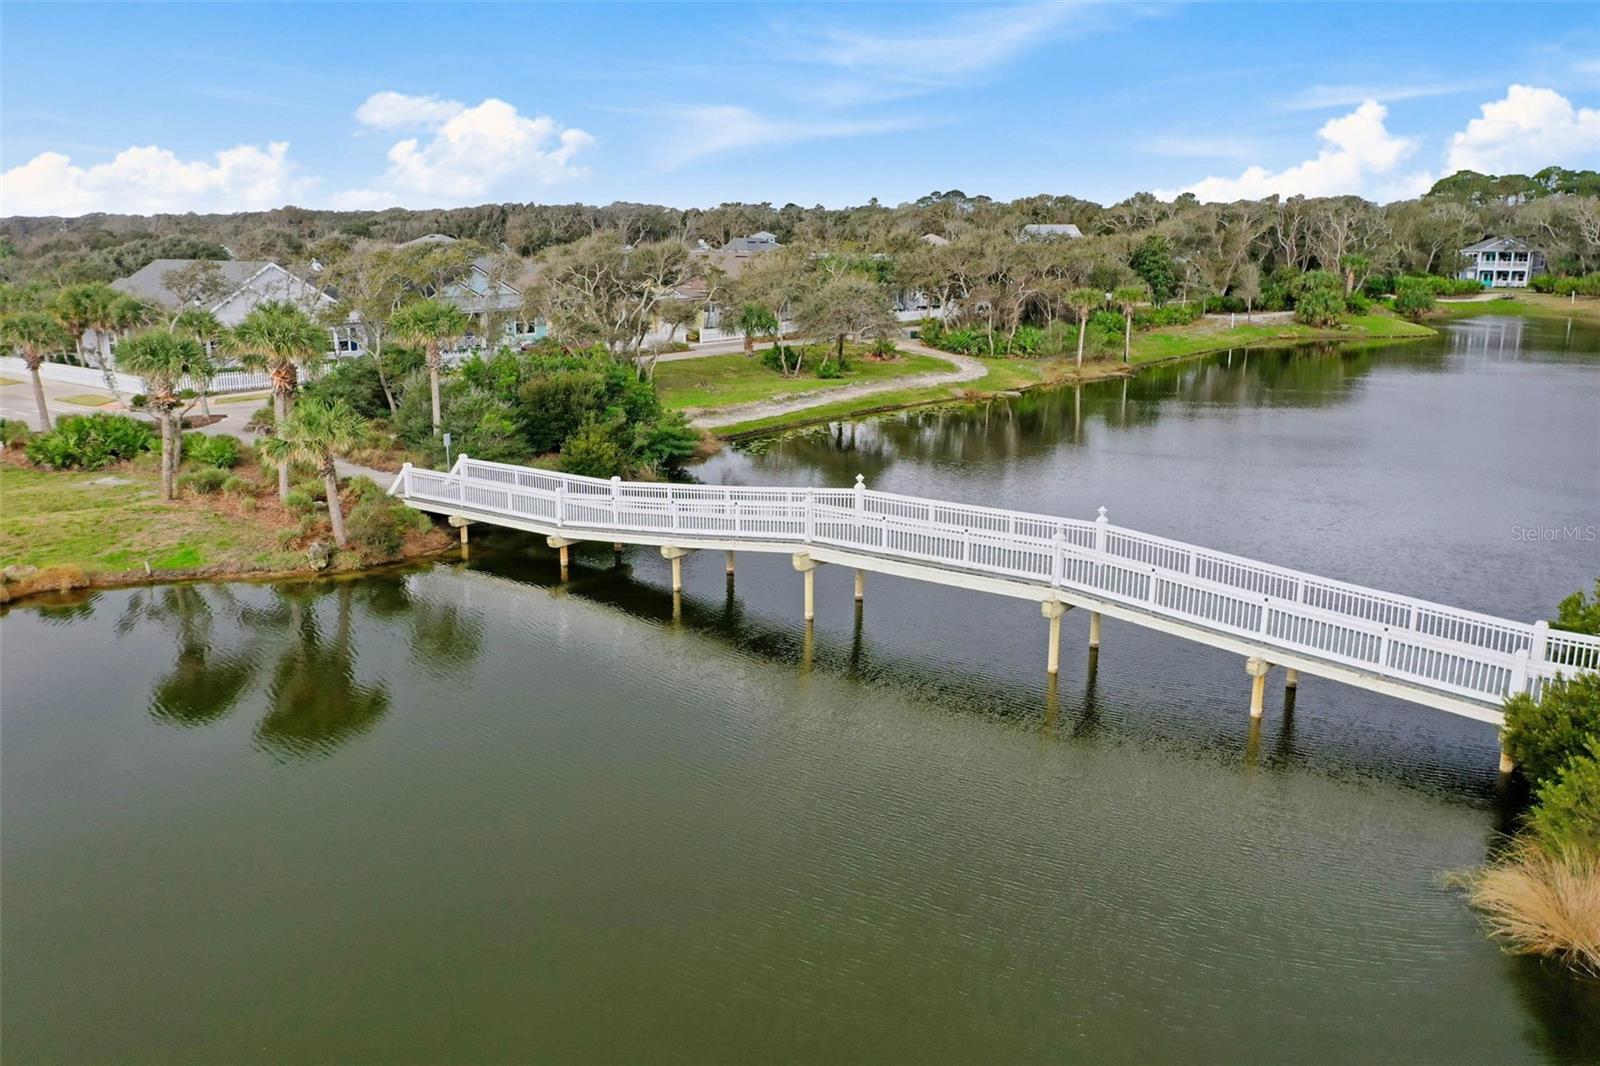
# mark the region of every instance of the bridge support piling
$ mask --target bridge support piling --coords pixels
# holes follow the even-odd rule
[[[468,527],[472,524],[470,520],[460,515],[450,515],[447,520],[449,525],[458,528],[460,544],[464,547],[468,545]]]
[[[726,551],[725,566],[725,571],[727,575],[732,576],[735,572],[735,552],[731,550]]]
[[[814,576],[816,568],[821,564],[804,553],[797,553],[791,558],[794,569],[802,573],[804,578],[804,620],[809,623],[814,620],[815,615],[814,611],[815,595]]]
[[[1515,762],[1505,750],[1502,741],[1502,745],[1499,752],[1499,773],[1503,775],[1510,774],[1515,768]]]
[[[1252,719],[1260,719],[1264,713],[1264,701],[1266,678],[1272,665],[1259,657],[1252,657],[1246,660],[1246,672],[1252,678],[1250,712]]]
[[[1059,674],[1060,650],[1061,618],[1069,606],[1054,600],[1041,602],[1041,614],[1049,620],[1049,634],[1047,644],[1047,673],[1053,678]]]
[[[677,593],[682,592],[682,559],[696,549],[685,548],[676,546],[662,546],[660,550],[663,557],[671,561],[672,577],[672,592]]]
[[[561,575],[564,580],[567,576],[570,561],[569,548],[578,541],[557,536],[551,536],[546,539],[549,546],[558,550]]]
[[[1090,616],[1089,637],[1089,647],[1092,649],[1099,649],[1101,642],[1101,616],[1099,612],[1092,612]]]
[[[865,594],[866,572],[858,568],[855,572],[855,581],[854,592],[855,600],[858,604],[864,602]]]
[[[1286,690],[1297,690],[1299,677],[1298,670],[1291,668],[1286,668],[1285,675],[1285,686]]]

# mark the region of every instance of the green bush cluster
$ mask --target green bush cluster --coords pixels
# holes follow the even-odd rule
[[[1435,306],[1435,292],[1432,286],[1424,279],[1408,277],[1399,280],[1396,286],[1393,306],[1395,312],[1413,320],[1419,320]]]
[[[24,422],[18,419],[0,418],[0,447],[15,448],[24,445],[32,435],[30,427]]]
[[[366,478],[352,479],[349,488],[357,501],[344,520],[349,544],[365,559],[370,561],[392,558],[400,552],[406,531],[412,530],[423,531],[431,527],[432,519],[425,513],[409,507],[387,496],[379,485]]]
[[[666,473],[692,456],[699,437],[679,414],[663,411],[652,383],[640,379],[632,364],[599,347],[573,351],[547,343],[521,353],[505,349],[491,356],[474,356],[441,383],[442,429],[452,434],[454,452],[488,460],[525,461],[531,456],[558,453],[563,467],[583,467],[583,472],[604,469],[606,474]],[[394,420],[395,431],[410,446],[443,462],[442,440],[432,432],[430,393],[425,379],[409,381]]]
[[[1292,288],[1295,321],[1324,328],[1337,324],[1339,317],[1347,311],[1347,305],[1343,281],[1339,276],[1328,271],[1317,270],[1303,273]]]
[[[1542,844],[1555,850],[1577,850],[1600,854],[1600,735],[1590,735],[1582,751],[1571,756],[1538,790],[1535,803],[1527,819],[1528,827]]]
[[[211,466],[205,466],[185,473],[179,480],[179,485],[199,495],[208,495],[220,491],[229,480],[230,476],[225,469]]]
[[[1368,298],[1377,299],[1392,294],[1398,296],[1402,287],[1411,284],[1425,286],[1434,297],[1469,295],[1482,291],[1482,285],[1475,280],[1435,275],[1400,275],[1390,274],[1371,274],[1363,284],[1362,291]]]
[[[391,414],[376,364],[371,358],[341,359],[337,364],[303,386],[300,395],[329,401],[341,400],[363,417],[370,419],[388,418]],[[383,357],[384,367],[392,388],[397,388],[423,366],[423,354],[417,349],[391,345],[385,347]]]
[[[31,463],[55,469],[97,469],[132,458],[152,448],[158,438],[147,423],[126,415],[97,414],[61,416],[51,431],[34,434],[27,442],[25,453]]]
[[[226,470],[237,466],[241,457],[240,443],[237,438],[227,434],[209,435],[196,431],[183,434],[181,442],[183,458],[201,465]]]
[[[1537,275],[1530,279],[1529,286],[1537,292],[1567,296],[1573,294],[1588,296],[1600,296],[1600,271],[1579,276],[1545,274]]]
[[[1569,759],[1583,752],[1588,740],[1600,734],[1600,674],[1580,673],[1571,677],[1561,676],[1550,682],[1537,700],[1522,692],[1506,700],[1503,739],[1505,749],[1531,783],[1538,785],[1555,778],[1558,771]]]

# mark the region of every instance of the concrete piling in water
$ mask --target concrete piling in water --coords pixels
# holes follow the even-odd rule
[[[1089,628],[1089,647],[1092,649],[1099,649],[1101,642],[1101,616],[1099,612],[1091,612]]]
[[[1297,688],[1299,675],[1297,670],[1292,668],[1287,668],[1285,672],[1285,689],[1292,690]]]
[[[725,552],[725,572],[730,577],[735,574],[735,553],[732,549]]]
[[[864,602],[866,578],[866,572],[858,568],[855,572],[855,581],[854,594],[856,602],[860,603]]]
[[[792,556],[792,563],[795,570],[801,572],[804,578],[804,621],[809,622],[814,620],[815,614],[814,610],[815,596],[814,577],[816,568],[821,564],[802,552]]]
[[[1252,657],[1246,660],[1246,672],[1252,678],[1250,712],[1251,718],[1261,718],[1264,713],[1264,700],[1266,677],[1272,665],[1259,657]]]
[[[696,549],[685,548],[674,546],[662,546],[660,550],[663,557],[671,561],[672,591],[677,594],[682,591],[682,559]]]
[[[578,541],[556,536],[548,536],[547,541],[548,546],[559,551],[559,563],[562,579],[567,580],[570,561],[569,548]]]
[[[1047,640],[1047,673],[1053,677],[1059,673],[1061,620],[1062,616],[1068,608],[1066,604],[1052,600],[1041,602],[1041,614],[1049,620],[1049,634]]]

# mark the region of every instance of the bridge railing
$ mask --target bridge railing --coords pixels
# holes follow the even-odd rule
[[[1526,624],[1311,575],[1111,525],[1103,511],[1091,522],[867,490],[859,479],[854,489],[731,487],[610,481],[461,457],[448,473],[405,468],[391,490],[405,496],[575,530],[619,530],[698,537],[822,545],[1074,590],[1156,614],[1488,703],[1517,692],[1539,692],[1557,673],[1600,669],[1600,638],[1550,631],[1545,623]]]

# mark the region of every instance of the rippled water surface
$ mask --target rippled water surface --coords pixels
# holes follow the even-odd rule
[[[731,584],[717,555],[687,559],[685,595],[675,602],[659,555],[580,549],[568,582],[533,537],[478,534],[469,561],[342,583],[161,587],[9,612],[0,624],[3,1048],[8,1062],[814,1061],[1589,1062],[1600,1056],[1600,990],[1496,951],[1440,876],[1481,862],[1516,810],[1496,784],[1492,728],[1307,677],[1291,708],[1275,688],[1264,724],[1252,731],[1240,660],[1108,620],[1100,655],[1087,654],[1084,619],[1068,615],[1060,684],[1044,681],[1044,622],[1033,605],[874,576],[857,611],[846,571],[819,570],[816,629],[799,623],[800,579],[784,557],[742,556]],[[1600,572],[1595,542],[1516,532],[1600,524],[1600,335],[1566,324],[1488,317],[1455,324],[1440,341],[1351,351],[1238,352],[1092,387],[820,429],[714,458],[698,474],[719,483],[849,483],[1089,518],[1100,504],[1121,524],[1464,606],[1532,618]]]

